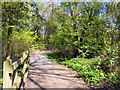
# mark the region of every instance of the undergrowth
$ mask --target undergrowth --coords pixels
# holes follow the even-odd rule
[[[110,87],[116,85],[118,87],[120,87],[120,79],[117,73],[111,72],[105,72],[105,70],[103,70],[103,67],[105,67],[101,60],[100,60],[101,58],[99,56],[95,58],[73,58],[69,60],[68,60],[65,58],[61,58],[55,54],[53,53],[51,54],[47,54],[46,57],[50,59],[54,59],[54,60],[58,61],[60,60],[59,64],[61,64],[73,69],[74,70],[78,72],[79,77],[83,79],[88,83],[92,85],[96,85],[97,86],[102,85],[106,85]]]
[[[3,88],[3,80],[2,76],[3,72],[3,69],[0,69],[0,88]]]

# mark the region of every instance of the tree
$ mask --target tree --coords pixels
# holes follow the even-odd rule
[[[17,30],[19,32],[24,28],[29,28],[29,25],[27,21],[28,21],[29,17],[29,15],[27,14],[29,10],[28,6],[27,8],[27,3],[21,2],[13,2],[15,3],[11,2],[5,2],[3,3],[2,4],[2,19],[3,25],[2,23],[3,27],[3,31],[4,29],[3,34],[6,35],[3,39],[4,39],[3,42],[7,37],[7,48],[6,52],[7,50],[6,55],[7,59],[10,59],[11,57],[12,51],[12,47],[11,45],[12,41],[12,34],[13,30]],[[6,29],[8,34],[4,34],[6,33]]]

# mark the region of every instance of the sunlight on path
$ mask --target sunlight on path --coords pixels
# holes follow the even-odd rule
[[[37,50],[39,51],[32,52],[30,56],[30,64],[28,77],[26,81],[26,86],[24,87],[29,88],[88,88],[88,85],[82,80],[81,80],[78,78],[76,76],[77,73],[66,67],[58,64],[53,64],[50,60],[45,57],[45,54],[50,53],[52,52],[48,51],[41,51]]]

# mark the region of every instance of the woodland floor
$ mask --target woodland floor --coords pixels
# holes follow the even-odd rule
[[[46,50],[42,51],[38,50],[33,52],[30,54],[30,61],[29,72],[28,77],[25,83],[25,88],[39,88],[43,89],[46,88],[80,88],[91,89],[91,87],[81,79],[77,77],[77,72],[72,70],[73,69],[68,68],[65,66],[64,66],[57,64],[53,64],[50,60],[45,57],[46,54],[49,53],[53,53],[50,51]]]

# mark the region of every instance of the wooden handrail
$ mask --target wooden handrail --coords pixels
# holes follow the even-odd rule
[[[29,61],[30,61],[29,58],[29,49],[28,51],[23,53],[23,57],[22,57],[13,63],[12,62],[11,58],[10,60],[8,60],[4,61],[3,64],[3,88],[20,88],[21,84],[23,84],[24,86],[25,82],[25,81],[27,77],[28,73]],[[19,77],[17,70],[17,69],[20,64],[23,64],[23,69]]]

